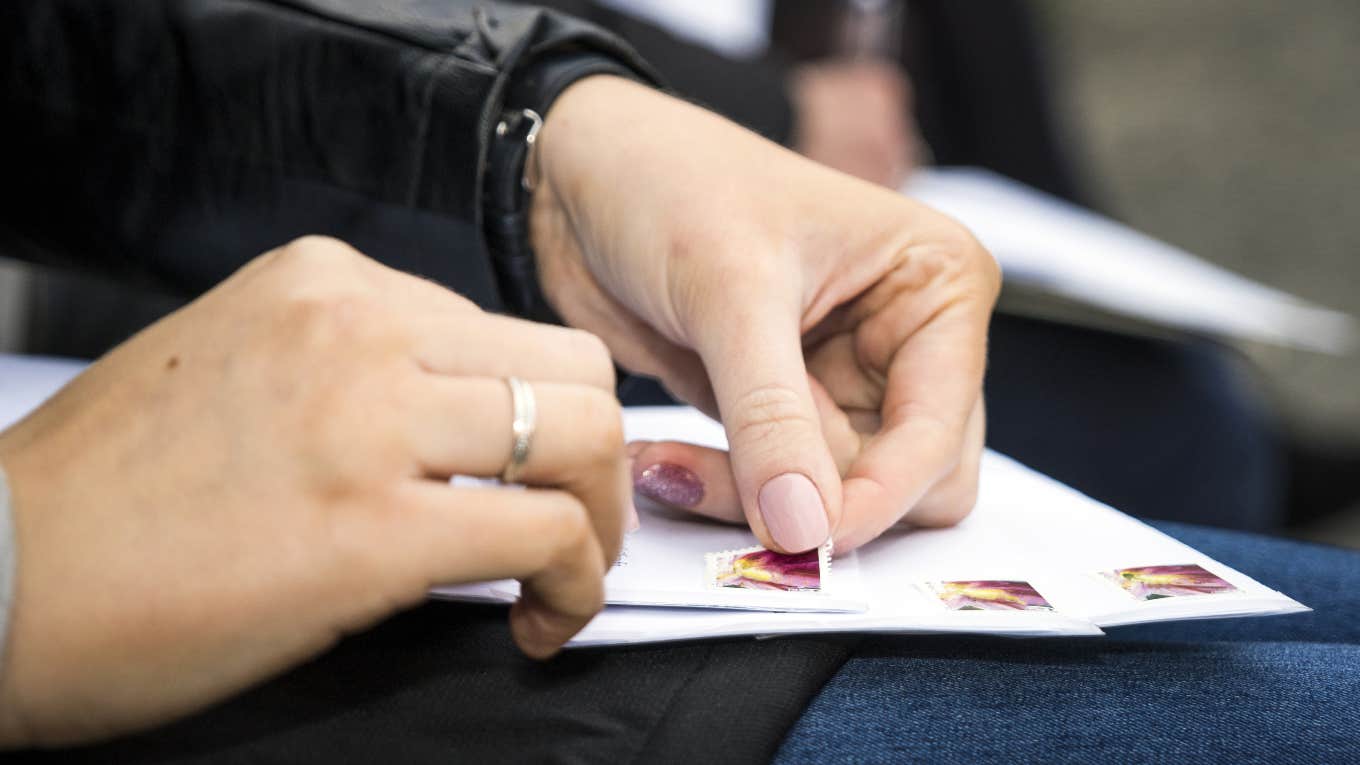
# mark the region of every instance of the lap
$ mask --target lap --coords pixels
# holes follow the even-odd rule
[[[776,762],[897,761],[905,758],[947,762],[1084,761],[1122,761],[1321,762],[1354,760],[1358,752],[1352,734],[1360,686],[1360,553],[1279,539],[1169,523],[1160,525],[1165,531],[1314,608],[1314,613],[1282,617],[1194,622],[1119,628],[1105,638],[1032,641],[955,637],[874,639],[866,642],[815,699],[785,741]]]
[[[1360,646],[1349,644],[1266,642],[1159,643],[1094,639],[1023,642],[1011,640],[934,638],[889,646],[878,644],[850,661],[821,692],[788,737],[775,762],[871,762],[917,760],[936,762],[1206,762],[1251,763],[1354,761],[1354,704],[1360,697]]]

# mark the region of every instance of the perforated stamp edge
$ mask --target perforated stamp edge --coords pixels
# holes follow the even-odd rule
[[[729,568],[732,560],[740,556],[769,550],[757,544],[749,547],[705,553],[705,565],[704,584],[707,589],[726,591],[778,592],[782,590],[733,587],[718,584],[719,573]],[[829,541],[817,549],[818,556],[819,582],[817,589],[788,589],[781,592],[817,595],[825,594],[832,589],[833,575],[833,543]]]

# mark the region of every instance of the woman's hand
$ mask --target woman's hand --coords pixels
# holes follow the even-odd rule
[[[547,298],[570,324],[600,334],[624,367],[660,379],[674,393],[724,421],[732,456],[674,443],[633,446],[638,489],[656,498],[715,517],[747,521],[765,545],[787,551],[808,550],[832,535],[842,549],[859,546],[902,519],[921,525],[954,524],[973,507],[984,426],[981,394],[987,323],[1000,284],[997,264],[960,224],[900,195],[822,167],[700,109],[619,78],[591,77],[572,86],[556,102],[539,137],[536,171],[542,176],[530,223]]]
[[[303,239],[263,256],[190,306],[153,326],[104,358],[30,417],[0,436],[0,462],[8,474],[14,505],[19,566],[8,650],[0,679],[0,745],[83,741],[168,720],[271,675],[401,608],[420,603],[431,585],[512,577],[523,580],[525,593],[509,614],[516,642],[532,657],[550,656],[600,609],[603,573],[618,553],[631,495],[611,363],[602,342],[584,332],[485,314],[468,301],[435,285],[385,268],[333,240]],[[538,403],[538,430],[521,476],[529,489],[455,488],[446,481],[451,474],[496,476],[511,453],[511,400],[506,375],[532,381]]]

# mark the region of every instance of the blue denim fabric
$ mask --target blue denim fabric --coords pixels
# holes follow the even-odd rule
[[[901,762],[1236,763],[1360,763],[1360,553],[1251,535],[1160,523],[1167,532],[1317,609],[1313,615],[1149,625],[1112,630],[1109,638],[1035,641],[951,637],[874,639],[867,642],[820,693],[784,742],[776,763]]]

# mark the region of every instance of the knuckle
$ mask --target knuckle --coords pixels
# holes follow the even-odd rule
[[[285,320],[311,337],[329,340],[354,334],[356,330],[369,325],[366,320],[373,309],[370,301],[364,296],[345,291],[301,292],[289,296],[284,311]]]
[[[556,499],[553,506],[554,511],[549,517],[549,527],[546,536],[556,547],[553,557],[558,559],[578,555],[589,546],[594,533],[588,511],[583,503],[573,495],[565,492],[559,492],[554,495]]]
[[[569,329],[567,335],[572,357],[580,361],[586,368],[588,379],[592,385],[612,392],[615,385],[615,372],[611,354],[603,340],[593,333],[577,329]]]
[[[946,466],[956,461],[963,448],[966,431],[966,416],[943,411],[931,404],[914,399],[907,399],[885,412],[885,421],[896,423],[910,423],[910,427],[925,441],[931,445],[929,452],[931,464]]]
[[[955,253],[963,273],[972,275],[985,293],[994,299],[1000,288],[1002,275],[1000,266],[995,257],[981,243],[967,226],[952,218],[947,218],[943,236],[947,247]]]
[[[970,229],[962,222],[955,217],[942,213],[937,213],[939,217],[940,227],[939,237],[962,251],[974,248],[977,244],[976,240]]]
[[[959,488],[951,491],[947,497],[943,497],[910,518],[917,525],[935,528],[950,527],[956,525],[969,515],[976,504],[977,490],[975,486],[970,489]]]
[[[365,283],[361,266],[367,261],[358,251],[340,240],[321,236],[309,236],[295,240],[265,255],[264,270],[270,283],[285,294],[298,290],[318,290],[332,289],[345,285],[357,285]]]
[[[755,388],[743,394],[735,403],[730,412],[723,412],[732,424],[731,440],[738,443],[760,442],[778,437],[792,429],[805,429],[816,431],[820,426],[808,410],[801,395],[791,387],[781,383],[773,383]]]
[[[934,527],[949,527],[957,524],[969,515],[977,503],[979,492],[979,482],[977,469],[967,470],[962,468],[933,489],[930,493],[907,517],[915,525]]]
[[[291,241],[277,250],[275,261],[282,265],[306,269],[335,264],[338,260],[359,258],[359,252],[343,241],[330,237],[315,235],[307,235]]]
[[[961,477],[951,489],[946,497],[942,511],[947,525],[953,525],[959,522],[969,514],[977,503],[979,492],[976,476]]]
[[[619,459],[623,453],[624,433],[621,407],[617,399],[611,394],[596,388],[584,388],[578,404],[584,430],[589,433],[589,437],[583,440],[587,445],[587,457],[592,464],[609,463]]]
[[[444,291],[443,295],[450,304],[458,310],[464,311],[476,315],[484,315],[485,311],[473,300],[446,287],[431,279],[425,281]]]

